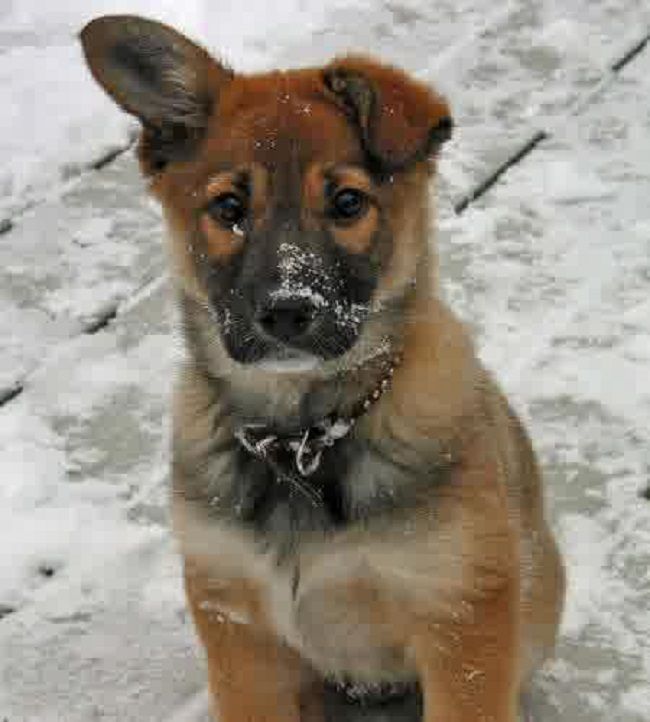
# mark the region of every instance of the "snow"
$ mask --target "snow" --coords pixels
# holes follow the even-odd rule
[[[0,4],[0,84],[5,112],[0,118],[0,217],[12,217],[14,228],[0,236],[0,393],[22,383],[26,390],[0,408],[0,719],[18,722],[163,719],[172,722],[206,722],[203,665],[184,606],[179,565],[167,525],[168,397],[180,343],[173,333],[159,210],[148,200],[129,152],[95,172],[90,166],[110,150],[127,147],[134,122],[115,109],[88,77],[74,36],[87,19],[108,12],[135,12],[161,19],[205,42],[242,70],[317,62],[350,48],[379,52],[440,86],[450,96],[459,131],[440,159],[439,237],[445,294],[475,330],[480,351],[528,422],[545,470],[549,507],[569,568],[569,596],[558,657],[540,676],[531,698],[538,717],[548,720],[641,722],[650,718],[650,504],[639,495],[650,481],[650,300],[650,112],[650,49],[644,49],[617,75],[611,64],[650,28],[649,11],[634,0],[512,0],[496,8],[486,1],[283,0],[274,4],[156,0],[44,3],[22,0]],[[551,135],[460,216],[451,207],[540,129]],[[116,307],[118,316],[108,327],[90,336],[83,328]]]

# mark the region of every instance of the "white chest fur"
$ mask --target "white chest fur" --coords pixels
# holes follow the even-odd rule
[[[274,551],[265,550],[250,532],[232,524],[211,520],[187,504],[180,502],[175,504],[174,521],[184,554],[198,564],[209,577],[210,588],[216,591],[244,580],[258,591],[266,621],[277,635],[309,660],[325,674],[333,676],[349,675],[361,680],[396,679],[410,676],[409,666],[402,656],[376,642],[365,608],[352,606],[338,592],[363,571],[365,561],[359,548],[332,544],[330,539],[312,540],[279,563]],[[206,598],[205,605],[214,615],[216,621],[244,624],[253,622],[246,612],[230,601],[225,604]]]

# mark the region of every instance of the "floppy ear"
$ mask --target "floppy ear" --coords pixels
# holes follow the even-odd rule
[[[450,138],[453,125],[449,108],[445,100],[424,84],[409,77],[406,73],[393,67],[381,65],[367,58],[351,56],[335,60],[325,68],[323,78],[326,86],[351,116],[359,129],[364,149],[385,171],[402,169],[413,163],[433,156],[443,142]]]
[[[114,15],[97,18],[84,27],[80,36],[86,60],[95,79],[122,108],[139,119],[145,128],[142,151],[153,170],[161,170],[167,162],[185,157],[201,139],[221,85],[232,77],[232,72],[219,64],[202,48],[171,28],[161,23],[130,15]]]

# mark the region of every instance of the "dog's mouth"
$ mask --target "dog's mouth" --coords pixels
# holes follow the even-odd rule
[[[276,354],[270,354],[257,362],[256,367],[261,371],[281,374],[285,373],[289,374],[294,373],[306,373],[316,370],[324,360],[315,355],[303,352],[287,349]]]

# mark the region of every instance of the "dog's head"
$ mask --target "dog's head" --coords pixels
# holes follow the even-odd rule
[[[246,76],[233,73],[184,36],[161,24],[132,16],[111,16],[94,20],[81,32],[84,51],[94,77],[123,109],[139,118],[143,127],[139,150],[142,167],[163,207],[171,229],[172,248],[183,292],[211,310],[219,330],[215,335],[233,360],[245,364],[303,358],[327,360],[350,352],[372,320],[410,293],[418,267],[425,255],[427,178],[438,147],[452,132],[448,107],[440,96],[396,69],[359,57],[343,57],[322,68]]]

